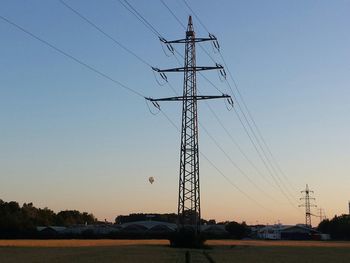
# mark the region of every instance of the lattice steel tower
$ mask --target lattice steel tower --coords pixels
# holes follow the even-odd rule
[[[197,235],[200,231],[200,220],[201,216],[200,199],[199,159],[198,132],[198,122],[197,101],[200,100],[222,98],[226,98],[232,101],[230,96],[223,94],[220,96],[197,96],[196,75],[196,71],[210,70],[214,69],[223,70],[222,66],[218,64],[213,67],[200,67],[196,66],[196,56],[195,45],[197,42],[212,41],[217,41],[215,37],[211,35],[207,38],[197,38],[196,39],[191,16],[189,16],[188,25],[186,33],[186,38],[172,41],[168,41],[161,39],[162,42],[168,45],[179,43],[185,44],[185,48],[184,67],[160,70],[156,68],[153,69],[163,75],[166,72],[184,72],[183,96],[157,99],[148,98],[151,102],[156,103],[159,101],[182,101],[182,119],[181,136],[180,159],[179,191],[178,202],[178,229],[190,227],[194,230]]]
[[[305,196],[299,199],[301,200],[305,200],[305,203],[298,206],[301,207],[305,207],[305,218],[306,226],[310,227],[310,228],[312,227],[311,220],[311,215],[312,215],[311,211],[311,207],[317,207],[317,206],[311,203],[310,200],[315,200],[315,198],[311,197],[310,198],[310,193],[311,194],[315,193],[311,190],[310,191],[307,183],[306,186],[305,190],[301,191],[301,193],[305,193]]]

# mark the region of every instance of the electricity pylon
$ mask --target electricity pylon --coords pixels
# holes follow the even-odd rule
[[[310,227],[310,228],[312,227],[311,220],[311,207],[317,207],[316,205],[311,203],[310,200],[315,200],[315,198],[311,197],[310,196],[310,192],[311,194],[315,193],[311,190],[310,191],[307,183],[306,186],[305,190],[301,191],[301,193],[305,193],[305,196],[299,199],[301,200],[305,200],[305,203],[298,206],[301,207],[305,207],[305,220],[306,226]]]
[[[327,219],[326,218],[325,210],[322,208],[318,208],[318,216],[320,219],[320,224],[323,220]]]
[[[199,161],[198,128],[198,122],[197,101],[210,99],[225,98],[232,102],[231,96],[223,94],[219,96],[201,96],[197,95],[196,77],[196,71],[213,70],[215,69],[223,71],[223,67],[218,64],[212,67],[200,66],[196,66],[196,59],[195,44],[199,42],[210,41],[217,41],[215,37],[211,35],[207,38],[197,38],[196,39],[191,16],[189,16],[186,34],[186,38],[172,41],[161,40],[164,44],[169,45],[179,43],[185,44],[185,48],[184,67],[173,68],[169,69],[162,69],[152,68],[162,75],[168,72],[184,72],[183,96],[156,99],[150,98],[146,98],[153,103],[161,101],[182,101],[182,117],[181,138],[179,184],[178,207],[178,231],[185,228],[189,228],[194,231],[196,237],[200,232],[200,221],[201,217],[200,198]]]

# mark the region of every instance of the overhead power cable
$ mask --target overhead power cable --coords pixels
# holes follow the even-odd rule
[[[247,119],[244,112],[241,108],[240,106],[239,106],[242,113],[248,125],[252,131],[254,138],[256,139],[259,146],[262,150],[265,157],[272,168],[276,175],[276,178],[273,175],[273,178],[276,184],[280,189],[282,193],[286,197],[288,201],[292,203],[290,199],[286,194],[278,181],[280,181],[282,185],[286,188],[287,193],[292,196],[293,200],[295,198],[290,192],[276,172],[274,168],[266,154],[264,149],[262,147],[260,142],[255,133],[251,128],[250,122]],[[163,0],[160,0],[161,2],[169,11],[175,18],[178,22],[179,20],[175,14],[171,10],[164,2]],[[234,93],[231,87],[230,88],[232,95],[234,95]],[[233,79],[232,75],[229,70],[229,72],[232,79]],[[182,26],[183,28],[183,24],[182,23],[178,23]],[[186,4],[189,8],[189,6],[186,1],[185,5]],[[190,10],[194,13],[191,7]],[[204,26],[204,28],[208,31],[206,27]],[[238,104],[238,100],[236,99],[237,104]],[[222,58],[222,54],[220,52],[220,54]],[[227,66],[225,63],[225,67],[227,68]],[[211,59],[212,57],[208,54]],[[198,17],[196,14],[194,15],[197,17]],[[225,81],[229,84],[227,80]],[[200,23],[204,25],[205,25],[201,22]],[[211,60],[215,61],[214,59]],[[206,51],[203,47],[202,49],[204,49]],[[294,208],[294,203],[293,206]]]
[[[268,163],[265,160],[264,155],[264,151],[262,154],[259,149],[260,147],[261,149],[261,144],[258,148],[257,144],[260,142],[255,143],[246,126],[246,125],[235,108],[233,108],[236,115],[243,128],[254,148],[258,155],[260,160],[261,160],[268,172],[271,177],[279,190],[280,191],[284,192],[279,183],[278,177],[275,178],[274,174],[269,167]],[[250,124],[247,119],[241,107],[239,102],[236,97],[234,93],[231,91],[232,95],[242,114],[245,118],[246,122],[248,125],[248,128]],[[202,77],[217,90],[220,91],[214,83],[208,79],[205,75],[201,74]],[[289,197],[286,198],[290,201]],[[284,195],[287,193],[281,193]],[[250,129],[252,130],[251,126]]]
[[[80,13],[77,9],[75,9],[68,4],[64,1],[63,0],[59,0],[60,3],[64,6],[70,10],[82,19],[89,24],[98,31],[106,37],[113,41],[114,43],[120,47],[133,56],[146,65],[152,68],[152,65],[138,55],[113,37],[109,34],[105,32],[102,28],[98,26],[90,20],[85,16]]]
[[[164,6],[172,15],[182,27],[186,30],[186,28],[185,24],[182,23],[182,22],[174,13],[169,7],[163,0],[160,0],[161,2]]]
[[[280,166],[273,154],[271,150],[263,136],[254,118],[245,101],[242,94],[241,93],[237,83],[233,76],[221,52],[219,52],[219,54],[223,62],[225,67],[227,70],[236,90],[239,97],[245,109],[257,132],[257,133],[272,159],[275,164],[275,165],[289,185],[296,191],[294,186],[291,183],[288,178],[283,171]]]
[[[239,143],[236,141],[232,135],[228,130],[215,112],[212,108],[209,103],[206,103],[207,106],[210,111],[216,120],[223,129],[227,135],[233,143],[238,150],[247,161],[253,168],[264,180],[268,181],[267,177],[265,175],[253,162],[247,155],[243,150]]]
[[[109,80],[121,87],[138,96],[139,97],[146,98],[144,95],[137,91],[116,80],[104,73],[98,70],[92,66],[84,62],[63,50],[51,43],[38,36],[21,26],[5,17],[0,15],[0,19],[12,26],[23,32],[54,50],[60,54],[72,60],[99,75],[104,78]],[[233,186],[241,193],[253,202],[261,207],[270,211],[270,209],[265,207],[242,190],[236,185],[227,177],[225,175],[222,171],[211,162],[209,158],[207,158],[202,152],[201,154],[209,163],[212,166]],[[174,122],[162,111],[161,111],[168,121],[177,129],[179,129]]]
[[[274,197],[269,194],[261,187],[256,183],[254,181],[247,173],[242,170],[230,156],[222,147],[214,137],[214,136],[210,134],[208,130],[205,128],[203,124],[199,123],[199,124],[201,128],[214,143],[217,147],[225,156],[234,167],[259,191],[275,202],[279,202]]]
[[[12,26],[23,32],[33,38],[39,41],[57,52],[83,66],[91,71],[92,71],[104,78],[105,78],[111,81],[121,87],[138,96],[142,98],[146,98],[144,95],[137,91],[131,88],[116,80],[95,68],[70,54],[47,41],[32,33],[26,29],[5,17],[0,15],[0,19]]]
[[[216,146],[225,156],[238,171],[258,190],[269,198],[276,202],[279,202],[274,197],[269,194],[262,188],[253,181],[248,174],[243,171],[238,165],[220,145],[213,135],[205,128],[201,122],[198,123],[201,127],[212,141],[213,141]],[[257,170],[260,175],[266,180],[266,178],[250,160],[238,144],[233,138],[232,136],[227,130],[216,114],[213,110],[208,102],[204,101],[207,106],[210,110],[219,123],[227,133],[231,139],[235,144],[238,148],[239,150],[253,167]],[[178,93],[170,86],[175,94],[176,95],[178,95]],[[174,123],[172,123],[173,125],[174,127]]]
[[[248,199],[252,202],[256,204],[265,210],[272,212],[272,210],[267,207],[266,207],[259,202],[255,199],[253,198],[239,187],[231,181],[229,177],[228,177],[207,157],[204,153],[200,151],[200,155],[224,178],[227,182]],[[162,109],[161,112],[163,115],[175,129],[179,132],[180,132],[180,129],[178,127],[171,119]]]
[[[263,146],[249,120],[242,107],[234,92],[229,82],[227,80],[226,83],[228,86],[235,101],[238,106],[239,109],[242,114],[244,120],[248,127],[250,132],[251,132],[252,136],[248,135],[248,130],[243,123],[242,119],[239,116],[238,112],[236,110],[235,112],[239,120],[252,143],[253,145],[255,145],[253,138],[255,139],[256,143],[259,147],[259,150],[254,146],[255,150],[261,151],[261,153],[260,157],[265,157],[262,159],[265,159],[264,164],[268,163],[269,169],[269,173],[273,174],[273,175],[275,182],[279,188],[283,189],[284,188],[286,193],[292,197],[292,199],[296,199],[295,198],[283,181],[277,172],[269,157],[267,155],[266,151]]]
[[[238,165],[229,155],[222,147],[210,132],[205,128],[201,122],[198,123],[208,136],[214,143],[219,150],[226,156],[231,163],[239,172],[241,174],[257,189],[266,196],[274,201],[278,201],[259,186],[252,180],[248,174],[243,171]],[[210,105],[207,101],[203,101],[210,110],[219,123],[227,133],[231,139],[235,144],[238,148],[239,150],[253,167],[257,170],[260,175],[266,180],[266,178],[251,161],[243,151],[236,141],[234,140],[232,136],[227,130],[216,114],[213,110]],[[172,86],[170,86],[172,89],[175,95],[179,94],[174,90]]]
[[[127,10],[141,21],[141,20],[145,22],[143,23],[148,29],[150,29],[149,26],[147,26],[145,25],[149,25],[152,26],[153,29],[156,29],[139,13],[128,1],[128,5],[130,8],[127,8],[125,5],[123,5]],[[149,30],[152,32],[152,33],[161,38],[163,38],[161,34],[157,31],[159,33],[155,33],[154,30]],[[176,50],[175,50],[177,54],[181,56],[183,59],[183,56]],[[215,88],[222,93],[218,88],[214,85]],[[202,76],[208,80],[205,76],[201,74]],[[130,9],[134,10],[134,12],[130,11]],[[166,5],[163,0],[162,3]],[[117,0],[120,2],[121,2],[121,0]],[[172,87],[173,91],[175,90]],[[282,193],[284,193],[283,191],[282,189]],[[174,13],[171,14],[175,15]],[[179,60],[178,62],[180,63]],[[127,0],[123,0],[125,1]],[[176,91],[175,92],[176,94]]]
[[[135,7],[130,4],[127,0],[115,0],[117,1],[130,13],[137,19],[153,34],[157,37],[161,39],[165,39],[163,35],[160,33],[159,32],[139,11],[137,11]],[[174,52],[180,56],[182,58],[184,58],[182,54],[177,50],[174,47]],[[221,94],[225,94],[223,92],[214,85],[214,86]],[[201,76],[209,81],[202,73],[203,72],[199,72],[199,73]],[[179,64],[181,64],[181,63],[175,55],[175,57],[176,59]],[[214,62],[216,61],[212,59]],[[164,2],[163,3],[166,5]]]
[[[219,54],[224,64],[224,65],[228,72],[237,92],[240,99],[241,100],[246,111],[255,128],[260,139],[264,145],[272,159],[275,165],[279,171],[291,188],[295,191],[296,191],[295,187],[292,185],[288,178],[283,171],[280,166],[273,154],[271,150],[263,136],[258,126],[257,125],[255,120],[244,99],[232,74],[223,56],[221,51],[219,51]],[[187,7],[194,15],[197,19],[201,25],[207,32],[207,33],[211,33],[210,32],[203,22],[201,20],[194,10],[189,5],[186,0],[183,0],[183,1]],[[292,197],[295,198],[295,196]]]
[[[145,18],[129,3],[128,2],[129,7],[136,11],[137,12],[137,16],[135,13],[136,12],[130,12],[135,16],[142,17],[142,20],[147,22],[147,25],[151,25],[153,29],[155,27],[149,23],[146,18]],[[164,3],[165,2],[161,0],[162,4],[166,6],[169,11],[170,8]],[[183,58],[182,54],[176,50],[175,50],[177,54]],[[213,83],[211,83],[216,89],[222,93]],[[201,74],[205,79],[209,81],[205,76]],[[158,36],[159,37],[162,37],[162,35],[159,36],[160,35],[154,34]],[[283,194],[285,194],[283,190],[283,189],[281,190]],[[172,11],[172,15],[174,15],[176,17],[174,13]],[[277,185],[280,187],[278,184],[278,182],[277,181]],[[179,22],[179,19],[176,20]],[[183,26],[181,23],[180,24]]]
[[[186,31],[186,27],[176,15],[171,9],[164,1],[165,0],[160,0],[160,1],[163,5],[169,12],[177,21]],[[199,43],[198,44],[199,46],[202,50],[216,65],[217,62],[216,61],[206,49]]]
[[[162,35],[146,20],[131,4],[126,0],[119,0],[117,1],[121,4],[142,23],[154,34],[158,37],[162,37]]]

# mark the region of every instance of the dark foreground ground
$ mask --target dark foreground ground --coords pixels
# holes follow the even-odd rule
[[[296,262],[300,263],[317,262],[317,263],[350,262],[350,243],[322,242],[295,242],[291,241],[278,243],[265,241],[261,242],[247,241],[242,242],[236,241],[229,242],[223,241],[219,241],[211,242],[209,249],[202,250],[178,249],[170,248],[166,241],[146,242],[139,241],[135,242],[131,241],[118,242],[99,240],[94,241],[78,240],[66,240],[66,242],[42,241],[35,242],[31,241],[13,241],[11,243],[0,240],[0,263],[29,262],[47,262],[51,263],[72,262],[83,263],[97,262],[101,263],[108,262],[144,262],[149,263],[156,262],[240,262],[245,263],[254,262],[271,263]]]

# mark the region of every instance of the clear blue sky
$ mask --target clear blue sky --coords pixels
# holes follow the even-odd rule
[[[55,210],[76,209],[92,212],[99,218],[112,220],[116,215],[131,212],[175,212],[177,203],[179,149],[180,135],[162,115],[152,116],[142,99],[65,57],[0,19],[0,199],[31,202],[40,207],[49,207]],[[350,1],[211,1],[187,0],[210,31],[218,37],[226,61],[259,127],[290,183],[286,183],[297,205],[301,189],[308,183],[315,192],[317,206],[325,209],[328,216],[347,212],[347,202],[350,198],[350,126],[349,122],[350,102]],[[0,4],[0,14],[63,50],[143,94],[152,97],[173,96],[172,91],[166,86],[159,86],[149,68],[117,46],[57,1],[33,1],[2,0]],[[243,157],[204,104],[200,104],[199,117],[201,122],[236,163],[263,189],[278,200],[272,200],[254,187],[229,161],[204,132],[200,130],[200,149],[227,177],[266,209],[248,199],[233,187],[205,160],[201,158],[202,217],[236,221],[297,223],[304,222],[303,214],[292,207],[283,195],[257,173]],[[151,64],[160,68],[177,66],[176,58],[165,56],[157,37],[151,33],[116,0],[97,1],[67,0],[65,1]],[[143,1],[129,0],[158,31],[168,39],[182,38],[185,32],[159,0]],[[223,101],[209,102],[249,158],[268,179],[269,175],[233,112],[227,110]],[[180,125],[181,107],[175,103],[161,103],[162,108],[176,124]],[[178,17],[185,23],[189,12],[183,2],[164,0]],[[203,94],[219,94],[199,76],[198,85]],[[212,61],[197,47],[197,65],[213,65]],[[180,93],[182,88],[182,75],[168,75],[169,81]],[[220,81],[216,72],[205,73],[220,89],[226,92],[227,86]],[[194,16],[194,25],[198,36],[207,36],[206,32]],[[221,62],[220,56],[212,52],[211,45],[205,45],[216,61]],[[155,183],[151,186],[147,180],[149,176],[155,176]]]

